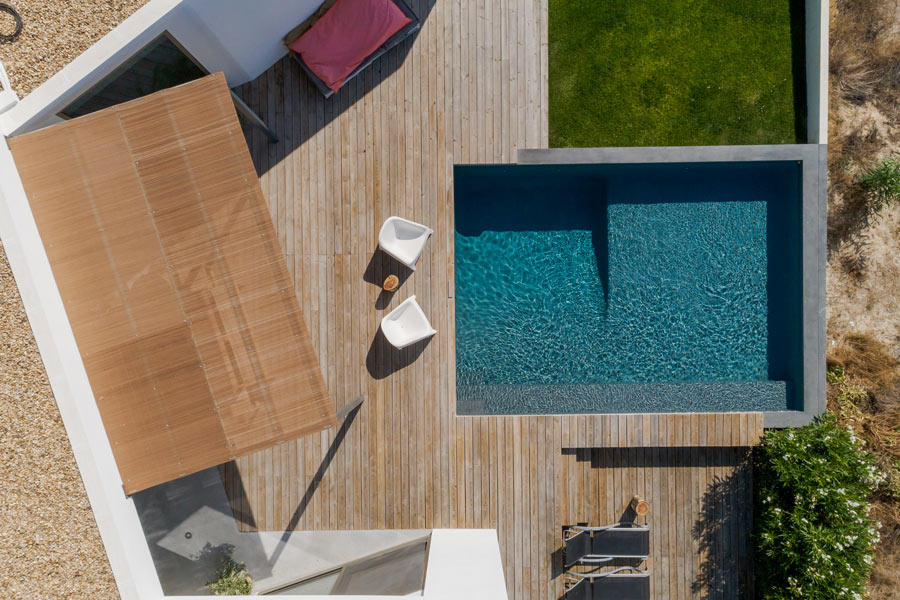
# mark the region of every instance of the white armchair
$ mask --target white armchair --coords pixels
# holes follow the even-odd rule
[[[379,247],[385,252],[413,270],[429,236],[433,233],[431,229],[423,225],[398,217],[392,216],[386,220],[381,229],[378,237]]]
[[[382,331],[389,343],[399,350],[417,342],[433,336],[437,332],[431,326],[426,316],[416,301],[415,296],[411,296],[399,305],[382,319],[381,324]]]

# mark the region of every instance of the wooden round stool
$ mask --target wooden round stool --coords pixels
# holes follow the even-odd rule
[[[640,516],[644,516],[648,514],[650,510],[650,506],[649,503],[639,496],[634,496],[630,503],[630,507],[634,510],[636,515]]]
[[[384,281],[383,286],[384,291],[392,292],[399,288],[399,278],[395,275],[391,274]]]

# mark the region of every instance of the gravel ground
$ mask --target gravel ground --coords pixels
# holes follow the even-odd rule
[[[60,598],[100,600],[119,596],[99,533],[14,280],[0,244],[0,465],[0,596],[3,600]],[[146,2],[142,0],[7,0],[20,14],[25,25],[17,41],[0,44],[0,57],[20,98],[37,87]],[[0,13],[0,34],[11,31],[13,20]]]
[[[15,42],[0,43],[0,58],[3,62],[13,87],[21,98],[49,78],[145,3],[148,0],[5,0],[18,11],[23,21],[23,31]],[[14,28],[12,17],[0,13],[0,33],[11,33]]]

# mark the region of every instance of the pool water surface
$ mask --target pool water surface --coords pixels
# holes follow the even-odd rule
[[[794,161],[617,165],[512,165],[460,166],[455,168],[455,289],[458,414],[786,410],[796,405],[802,384],[800,213],[800,165]]]

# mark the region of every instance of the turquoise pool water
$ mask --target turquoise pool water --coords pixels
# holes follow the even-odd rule
[[[801,288],[801,209],[800,164],[789,162],[612,165],[530,166],[520,165],[460,166],[455,169],[455,269],[457,384],[457,411],[461,414],[782,410],[797,408],[802,389]]]

